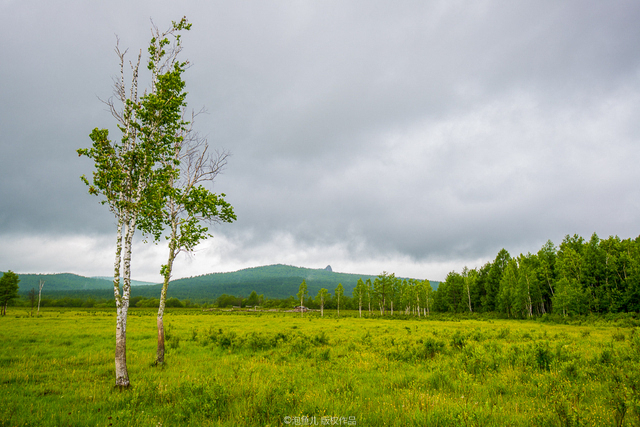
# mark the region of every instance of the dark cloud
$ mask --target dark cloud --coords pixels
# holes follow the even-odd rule
[[[213,188],[226,194],[238,213],[237,224],[215,228],[219,238],[189,262],[182,274],[222,270],[265,262],[326,265],[333,253],[345,267],[357,270],[381,262],[379,269],[417,271],[434,266],[437,276],[456,262],[469,264],[493,258],[502,246],[513,252],[537,250],[549,237],[557,243],[568,233],[632,236],[637,233],[638,181],[640,86],[640,7],[633,1],[607,3],[595,1],[502,3],[487,0],[464,5],[447,2],[323,2],[275,3],[117,2],[104,6],[72,1],[60,7],[49,3],[3,2],[0,7],[1,34],[9,42],[0,67],[0,88],[3,155],[0,159],[0,234],[30,245],[38,235],[109,241],[114,223],[107,210],[88,194],[78,176],[91,173],[90,161],[76,157],[75,149],[89,145],[88,133],[95,127],[116,127],[101,101],[111,94],[111,78],[119,72],[113,47],[116,33],[132,58],[148,41],[150,16],[161,28],[187,14],[194,28],[185,38],[185,55],[193,64],[186,74],[190,106],[209,110],[198,118],[197,127],[214,147],[223,147],[234,153],[226,172]],[[34,272],[52,263],[34,256],[31,264],[20,264]],[[152,261],[157,249],[142,249]],[[19,262],[7,254],[4,263]]]

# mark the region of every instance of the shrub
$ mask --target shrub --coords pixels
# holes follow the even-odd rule
[[[535,362],[537,366],[540,370],[544,370],[549,371],[551,362],[553,358],[552,352],[550,350],[548,342],[544,342],[542,343],[536,343],[534,350]]]
[[[180,300],[174,297],[167,299],[165,303],[165,307],[181,308],[185,306],[180,302]]]
[[[451,344],[452,348],[460,350],[466,345],[466,336],[459,331],[456,331],[454,335],[452,336],[451,340]]]
[[[445,343],[439,340],[432,338],[428,338],[424,341],[423,352],[423,357],[431,359],[437,354],[443,351],[445,347]]]
[[[626,337],[624,333],[618,329],[615,333],[613,333],[612,337],[614,341],[625,341]]]
[[[180,342],[180,338],[177,336],[173,338],[169,342],[169,348],[172,349],[177,349],[179,346]]]
[[[320,345],[324,345],[328,344],[328,338],[325,331],[323,331],[320,333],[315,335],[312,341],[316,346]]]

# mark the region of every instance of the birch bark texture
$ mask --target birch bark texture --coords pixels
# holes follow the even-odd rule
[[[91,182],[84,174],[81,179],[89,188],[90,194],[102,197],[101,203],[107,205],[116,218],[116,241],[113,282],[116,305],[116,335],[115,368],[117,387],[126,387],[130,385],[126,361],[126,330],[131,288],[131,265],[133,237],[137,228],[155,237],[161,234],[161,212],[168,194],[170,180],[175,177],[178,164],[173,157],[176,140],[181,138],[187,125],[182,118],[186,95],[182,75],[189,62],[177,60],[181,49],[181,31],[189,30],[191,26],[185,17],[161,33],[152,22],[152,36],[148,49],[149,57],[146,68],[150,71],[150,87],[139,97],[139,78],[142,50],[137,54],[137,61],[126,64],[125,57],[127,50],[121,51],[117,40],[115,51],[119,59],[120,75],[114,82],[114,96],[103,102],[108,106],[122,135],[119,140],[111,140],[107,129],[96,128],[89,134],[93,143],[91,148],[77,150],[79,156],[86,156],[94,161],[94,170]],[[125,68],[130,68],[130,77],[125,78]]]

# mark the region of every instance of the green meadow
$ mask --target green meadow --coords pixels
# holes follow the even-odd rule
[[[357,312],[326,313],[323,319],[316,313],[229,312],[177,309],[167,313],[167,361],[164,366],[154,366],[156,339],[155,309],[132,309],[128,319],[127,360],[132,387],[123,391],[114,387],[115,310],[43,309],[39,317],[29,317],[25,309],[13,308],[0,321],[0,426],[247,426],[318,425],[398,426],[640,426],[640,330],[621,322],[592,321],[582,325],[553,324],[530,320],[458,319],[447,317],[412,319],[357,318]]]

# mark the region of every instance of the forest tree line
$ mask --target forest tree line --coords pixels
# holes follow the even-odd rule
[[[375,277],[369,277],[365,280],[359,279],[351,294],[339,295],[341,309],[361,310],[366,315],[409,314],[422,317],[432,312],[445,313],[497,313],[505,317],[522,318],[552,313],[564,315],[604,313],[640,312],[640,238],[623,240],[615,235],[603,240],[594,233],[588,241],[577,235],[567,235],[557,248],[550,240],[536,253],[526,253],[513,258],[506,249],[500,250],[494,260],[476,268],[450,272],[435,291],[428,280],[402,279],[385,272]],[[293,296],[286,298],[268,298],[253,291],[249,296],[220,295],[216,299],[196,300],[172,298],[166,302],[168,307],[253,307],[290,309],[300,304],[300,299]],[[41,306],[94,307],[110,307],[115,304],[111,298],[80,298],[76,296],[57,299],[43,298]],[[309,294],[304,300],[304,306],[313,309],[337,309],[338,303],[335,289],[326,289],[324,296]],[[158,307],[158,298],[138,296],[132,298],[132,307]],[[24,306],[30,304],[26,299],[15,304]]]
[[[513,257],[503,248],[494,260],[478,268],[469,270],[465,267],[461,272],[450,272],[433,295],[433,310],[443,312],[498,312],[510,317],[523,318],[547,313],[570,314],[640,312],[640,238],[622,240],[616,235],[603,240],[594,233],[588,241],[577,235],[566,236],[558,248],[550,240],[537,252]]]
[[[351,298],[344,296],[340,303],[341,307],[380,313],[426,315],[432,312],[467,313],[482,312],[492,312],[513,318],[523,318],[553,313],[565,316],[598,313],[640,312],[640,238],[623,240],[615,235],[603,240],[594,233],[588,241],[577,235],[567,235],[557,248],[550,240],[536,253],[526,253],[513,258],[506,249],[500,250],[495,259],[478,268],[470,269],[464,267],[461,272],[451,271],[435,291],[427,281],[396,278],[394,274],[383,273],[373,280],[359,281]],[[324,303],[325,308],[335,308],[337,302],[334,294]],[[320,295],[308,300],[307,306],[314,308],[320,304]]]

